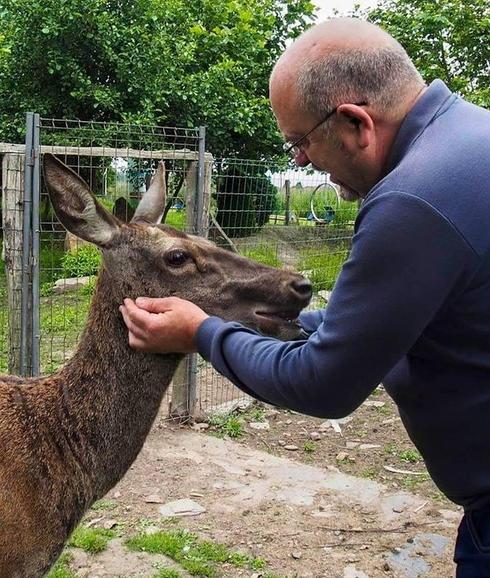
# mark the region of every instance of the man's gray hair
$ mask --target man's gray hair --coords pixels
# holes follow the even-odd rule
[[[404,49],[398,42],[394,41],[388,45],[366,48],[340,49],[314,59],[305,59],[300,68],[297,79],[297,88],[300,105],[307,112],[315,116],[320,117],[340,104],[366,101],[377,110],[383,112],[388,116],[396,112],[399,105],[409,96],[423,87],[425,83]]]

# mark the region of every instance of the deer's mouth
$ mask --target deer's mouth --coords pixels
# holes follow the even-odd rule
[[[265,333],[272,335],[277,334],[279,329],[287,326],[299,329],[298,311],[256,311],[254,316],[256,324],[259,330]]]

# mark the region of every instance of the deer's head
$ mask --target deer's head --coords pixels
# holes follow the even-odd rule
[[[236,320],[282,339],[295,339],[301,334],[295,321],[301,309],[310,301],[312,285],[300,275],[266,266],[217,247],[207,240],[187,234],[168,226],[159,224],[165,205],[165,168],[161,161],[149,188],[142,198],[130,223],[124,223],[111,214],[95,199],[88,186],[79,176],[51,154],[45,154],[43,163],[45,179],[53,206],[60,221],[73,234],[98,246],[102,250],[104,277],[109,279],[112,293],[116,302],[121,303],[123,298],[140,296],[161,297],[173,295],[192,301],[211,315],[216,315],[228,320]]]

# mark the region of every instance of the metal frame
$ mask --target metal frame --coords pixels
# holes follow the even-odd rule
[[[20,371],[22,376],[39,376],[39,339],[40,335],[39,322],[39,209],[40,189],[39,166],[39,115],[29,111],[26,115],[25,169],[24,178],[23,223],[22,272]]]

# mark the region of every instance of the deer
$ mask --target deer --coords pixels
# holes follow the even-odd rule
[[[296,273],[263,265],[216,246],[206,239],[186,234],[160,222],[165,205],[165,167],[161,162],[131,221],[124,223],[105,209],[97,200],[86,183],[56,156],[46,153],[43,159],[44,178],[55,213],[62,224],[70,232],[100,248],[102,261],[86,324],[74,354],[58,371],[48,376],[29,378],[0,375],[0,578],[36,578],[44,575],[56,561],[69,537],[91,505],[105,495],[124,475],[138,455],[157,415],[165,392],[183,355],[143,353],[129,348],[127,330],[118,309],[124,298],[142,296],[163,297],[173,295],[193,301],[211,315],[241,322],[265,334],[287,340],[302,338],[296,318],[312,297],[311,282]]]

